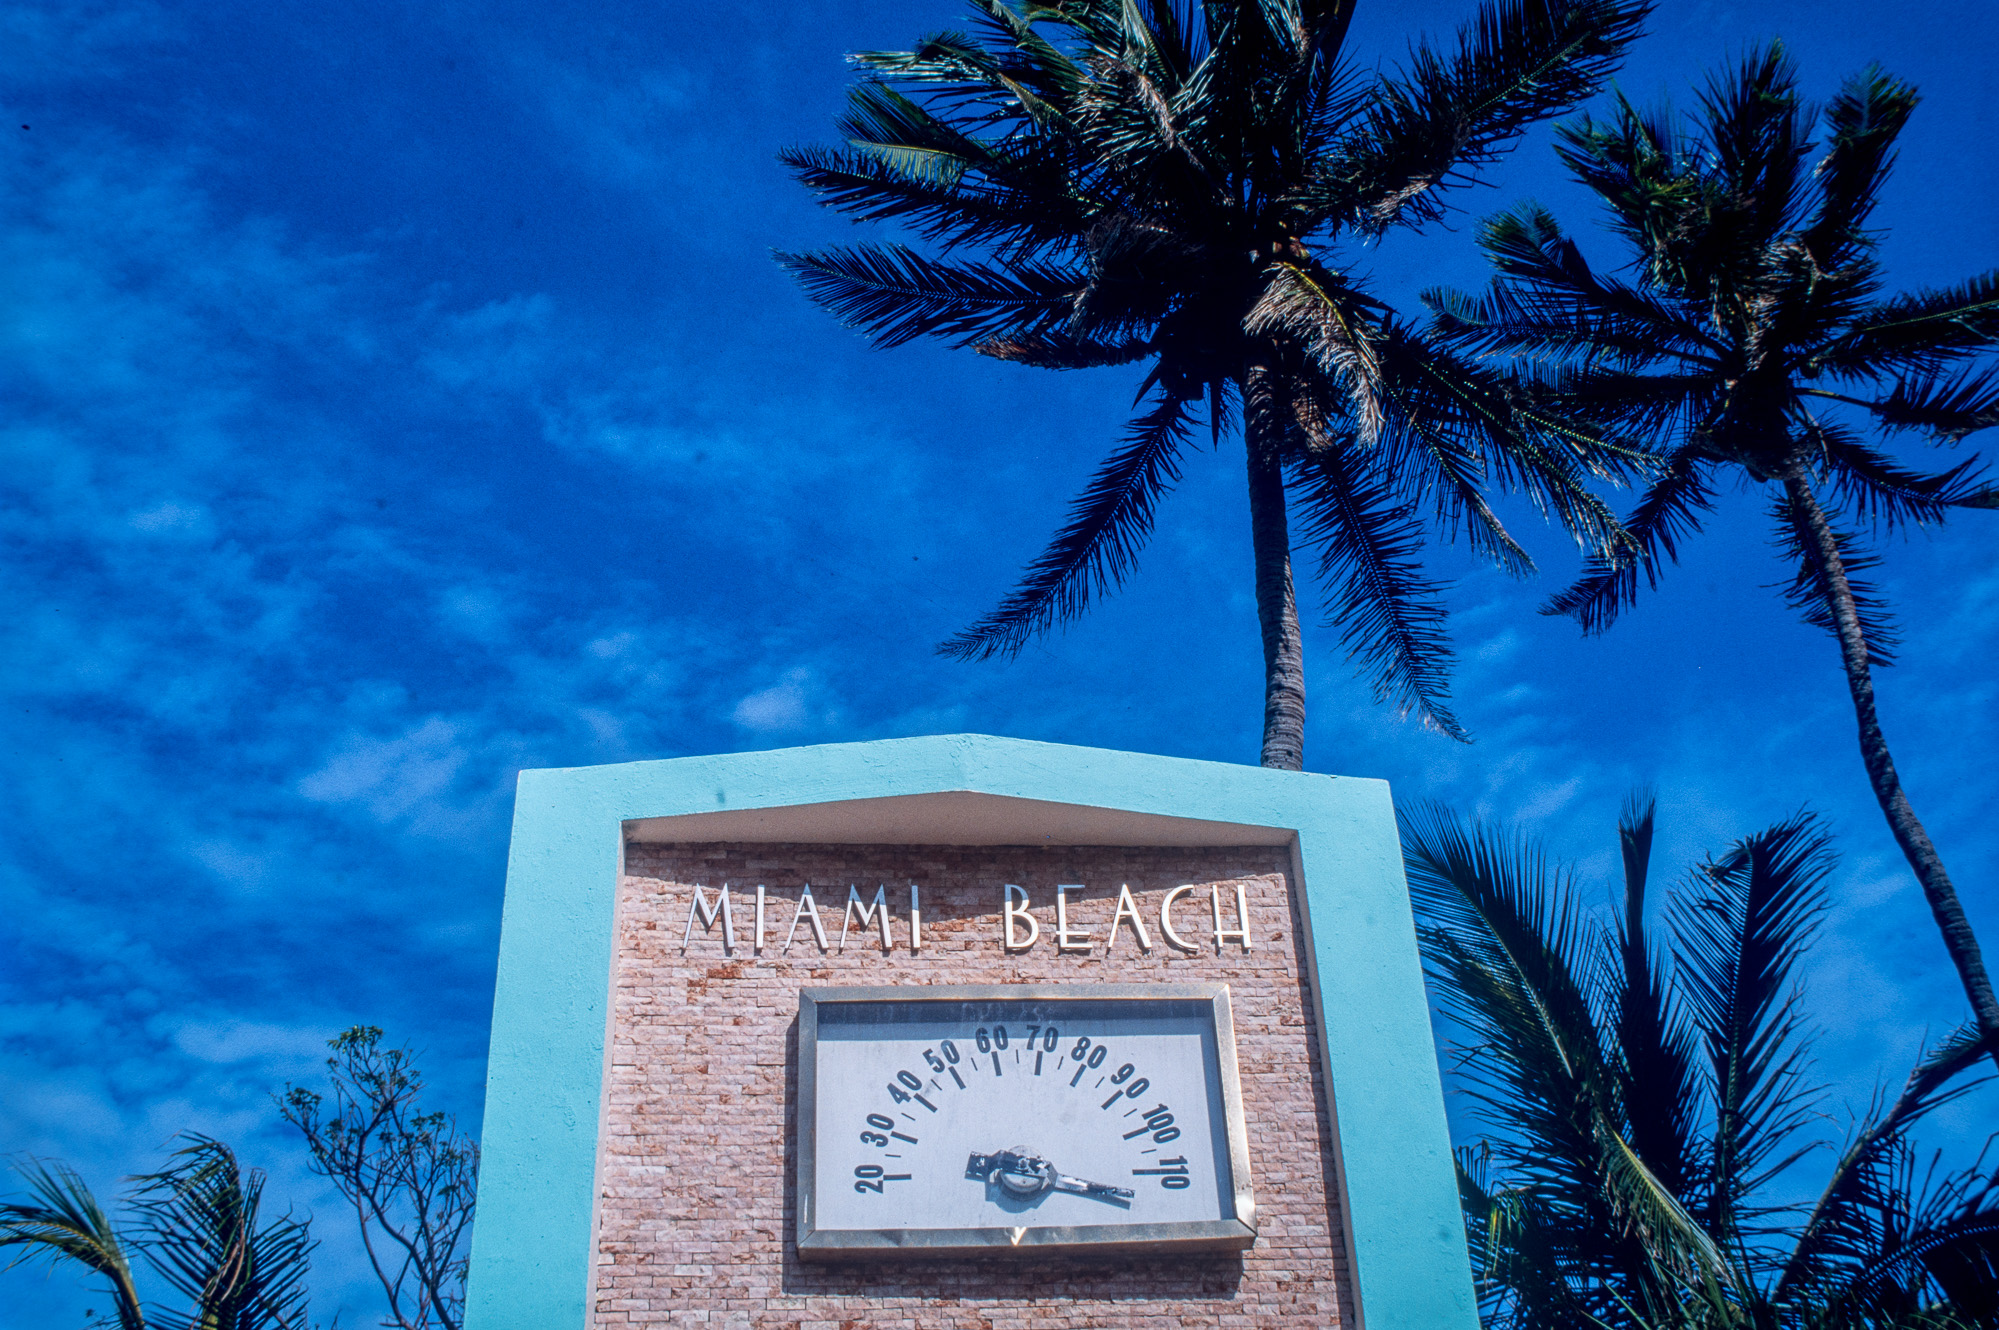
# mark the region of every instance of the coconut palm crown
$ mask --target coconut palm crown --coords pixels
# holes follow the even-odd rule
[[[1540,409],[1522,385],[1430,344],[1332,259],[1331,242],[1438,219],[1442,188],[1489,162],[1526,127],[1589,94],[1614,66],[1649,6],[1632,0],[1504,0],[1486,5],[1449,50],[1417,46],[1399,75],[1361,77],[1339,64],[1353,0],[1065,0],[1051,4],[972,0],[973,32],[938,32],[908,51],[857,54],[862,78],[839,125],[845,146],[795,148],[783,158],[829,207],[898,226],[935,252],[893,242],[782,256],[813,297],[887,347],[927,335],[1007,361],[1062,370],[1146,363],[1138,412],[1045,551],[997,608],[940,649],[967,659],[1009,654],[1129,576],[1203,416],[1213,438],[1243,426],[1266,685],[1263,763],[1301,767],[1304,706],[1302,650],[1290,563],[1290,503],[1300,505],[1336,626],[1381,699],[1393,698],[1447,734],[1464,735],[1448,704],[1449,651],[1439,591],[1417,562],[1430,521],[1517,573],[1532,565],[1488,505],[1493,488],[1523,489],[1595,550],[1618,540],[1616,521],[1586,482],[1618,472],[1631,458]]]
[[[1693,869],[1670,895],[1650,883],[1655,810],[1644,799],[1629,806],[1619,828],[1624,891],[1610,920],[1585,908],[1573,877],[1521,839],[1429,809],[1406,819],[1403,845],[1435,992],[1459,1036],[1455,1080],[1483,1137],[1458,1153],[1461,1195],[1485,1324],[1536,1330],[1962,1330],[1999,1324],[1999,1174],[1984,1157],[1954,1170],[1921,1161],[1910,1135],[1925,1117],[1980,1085],[1981,1038],[1969,1023],[1922,1056],[1892,1100],[1880,1095],[1839,1143],[1815,1138],[1829,1117],[1809,1074],[1812,1036],[1797,975],[1822,915],[1832,855],[1824,828],[1807,813],[1750,836]],[[1815,1154],[1830,1166],[1810,1184],[1801,1174]]]
[[[1877,716],[1872,669],[1891,661],[1895,630],[1880,596],[1863,578],[1878,561],[1858,532],[1939,523],[1956,508],[1999,508],[1999,493],[1984,485],[1975,458],[1941,471],[1914,465],[1871,444],[1864,427],[1952,446],[1999,421],[1999,372],[1976,359],[1999,346],[1999,270],[1945,288],[1887,295],[1870,215],[1894,160],[1894,145],[1919,100],[1913,86],[1872,69],[1850,80],[1823,110],[1824,148],[1811,139],[1820,114],[1800,99],[1792,62],[1773,44],[1710,85],[1692,124],[1620,103],[1605,123],[1586,118],[1558,130],[1563,160],[1609,209],[1611,228],[1629,254],[1629,279],[1595,270],[1547,211],[1529,205],[1487,222],[1482,241],[1501,275],[1485,297],[1427,292],[1443,340],[1464,353],[1514,355],[1559,380],[1573,410],[1619,425],[1666,456],[1662,471],[1627,519],[1634,546],[1610,551],[1545,608],[1600,633],[1675,561],[1731,476],[1765,492],[1793,608],[1836,638],[1855,710],[1863,761],[1882,812],[1924,892],[1988,1045],[1999,1060],[1999,1003],[1968,919],[1937,850],[1907,799]]]
[[[133,1178],[128,1201],[135,1222],[123,1228],[113,1223],[78,1172],[64,1165],[24,1161],[16,1167],[31,1199],[0,1203],[0,1252],[9,1258],[3,1269],[39,1259],[77,1267],[103,1279],[112,1310],[94,1324],[128,1330],[308,1330],[308,1280],[313,1250],[309,1220],[266,1216],[262,1209],[265,1176],[261,1170],[243,1170],[230,1147],[212,1138],[190,1133],[160,1172]],[[135,1251],[183,1302],[184,1310],[142,1303],[136,1277]]]

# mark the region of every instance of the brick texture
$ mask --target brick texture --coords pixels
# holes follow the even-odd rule
[[[806,1330],[1137,1327],[1345,1325],[1352,1316],[1322,1077],[1286,851],[1260,848],[994,847],[632,844],[620,890],[612,1040],[594,1299],[598,1326],[794,1326]],[[1246,1253],[1160,1258],[939,1259],[847,1265],[800,1263],[789,1241],[795,1226],[790,1120],[797,1079],[797,989],[807,985],[1222,981],[1230,984],[1260,1235]],[[875,931],[837,943],[848,884],[887,884],[895,912],[895,951],[884,956]],[[694,883],[731,886],[738,948],[724,955],[719,924],[682,947]],[[1207,884],[1223,882],[1225,903],[1244,882],[1255,942],[1247,953],[1231,940],[1216,954]],[[998,942],[1003,884],[1027,887],[1042,936],[1030,951],[1007,954]],[[1142,954],[1126,929],[1108,956],[1102,943],[1122,884],[1128,884],[1152,932],[1153,950]],[[1069,897],[1072,923],[1097,934],[1090,953],[1056,953],[1053,885],[1086,883]],[[787,955],[782,949],[802,883],[810,882],[834,948],[822,954],[804,925]],[[1181,883],[1203,884],[1175,907],[1175,922],[1197,953],[1176,952],[1157,933],[1159,898]],[[923,950],[908,951],[907,883],[922,887]],[[752,954],[755,884],[768,888],[766,947]]]

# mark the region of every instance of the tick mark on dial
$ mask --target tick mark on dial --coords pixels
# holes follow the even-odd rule
[[[1042,1074],[1042,1069],[1044,1054],[1040,1052],[1037,1052],[1034,1071],[1034,1075],[1038,1077]]]
[[[955,1068],[949,1068],[949,1073],[953,1078],[959,1089],[966,1089],[966,1084],[962,1077]]]
[[[919,1094],[913,1096],[916,1102],[921,1104],[932,1113],[938,1112],[937,1107],[923,1096]]]
[[[895,1139],[901,1140],[911,1144],[915,1144],[919,1143],[917,1138],[905,1134],[900,1132],[891,1132],[890,1135]]]
[[[992,1062],[993,1070],[996,1078],[1003,1076],[1002,1065],[1001,1061],[997,1053],[994,1053]]]

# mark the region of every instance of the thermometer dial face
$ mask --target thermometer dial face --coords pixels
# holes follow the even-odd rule
[[[1244,1247],[1254,1235],[1226,987],[1217,985],[1134,986],[1074,985],[1057,987],[806,989],[801,1008],[801,1076],[800,1253],[807,1256],[1065,1248]]]

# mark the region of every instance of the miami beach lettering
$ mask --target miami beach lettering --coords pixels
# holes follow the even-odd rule
[[[788,954],[800,940],[801,925],[820,954],[847,949],[851,937],[857,946],[878,945],[884,954],[897,948],[898,938],[886,884],[878,884],[871,897],[864,899],[857,885],[849,884],[837,938],[829,933],[810,883],[801,888],[777,954]],[[713,937],[719,924],[722,952],[733,957],[739,946],[729,882],[712,895],[705,885],[694,885],[682,942],[682,953],[695,943],[697,925],[702,941]],[[1253,949],[1244,883],[1207,884],[1212,943],[1218,955],[1231,943],[1245,953]],[[1043,921],[1035,915],[1028,890],[1008,883],[1002,888],[996,941],[1007,954],[1031,951],[1043,938]],[[1053,927],[1047,931],[1058,954],[1089,954],[1101,940],[1090,925],[1078,917],[1067,893],[1084,891],[1082,883],[1055,886]],[[1101,941],[1105,955],[1115,950],[1122,936],[1146,953],[1154,949],[1153,937],[1128,885],[1122,885]],[[1187,954],[1202,951],[1205,945],[1182,932],[1190,926],[1184,912],[1177,920],[1174,912],[1185,897],[1202,889],[1196,883],[1176,886],[1161,898],[1154,918],[1163,943]],[[764,955],[776,929],[766,929],[775,903],[775,916],[781,920],[783,903],[770,894],[763,883],[754,886],[754,922],[747,942],[754,955]],[[908,884],[906,947],[912,954],[923,951],[921,887]],[[1232,926],[1227,914],[1227,886],[1233,886]]]

